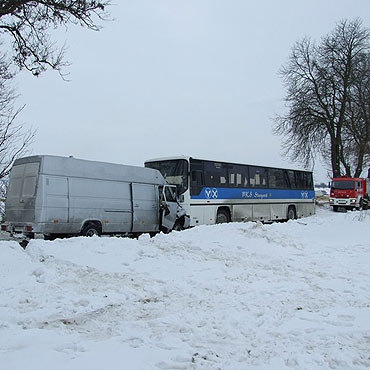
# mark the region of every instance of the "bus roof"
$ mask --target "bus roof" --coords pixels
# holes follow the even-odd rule
[[[164,157],[156,158],[145,160],[145,163],[148,162],[164,161],[169,160],[179,160],[181,159],[189,161],[192,157],[183,155],[179,155],[181,156]]]
[[[228,164],[237,165],[245,165],[259,167],[270,168],[279,169],[283,169],[295,171],[307,172],[311,173],[314,171],[309,170],[299,169],[287,168],[271,166],[262,165],[258,164],[242,163],[233,162],[221,161],[209,159],[195,158],[190,156],[180,155],[181,156],[164,157],[145,160],[145,163],[150,162],[164,161],[173,160],[185,160],[189,161],[191,159],[204,161],[208,162],[212,162]]]

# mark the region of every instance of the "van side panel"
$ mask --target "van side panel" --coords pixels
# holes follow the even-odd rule
[[[76,178],[69,178],[69,201],[70,207],[69,222],[79,227],[78,233],[86,220],[96,220],[101,222],[103,233],[118,232],[116,233],[131,232],[132,224],[132,208],[130,184],[126,182],[122,182]]]
[[[18,233],[31,230],[35,234],[79,234],[86,221],[96,221],[101,224],[103,233],[123,233],[159,231],[159,199],[158,186],[166,183],[159,171],[153,169],[99,162],[80,160],[71,158],[48,156],[34,156],[17,159],[14,163],[10,176],[10,184],[6,201],[6,220],[8,229]]]
[[[159,231],[159,199],[158,186],[150,184],[142,184],[132,183],[133,201],[133,208],[134,212],[133,217],[133,232],[138,232]]]
[[[46,221],[50,223],[58,224],[67,223],[69,218],[68,217],[68,180],[66,177],[48,176],[44,176],[44,187],[46,195],[44,205],[46,208]]]

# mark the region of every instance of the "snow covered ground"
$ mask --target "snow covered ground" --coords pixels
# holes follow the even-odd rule
[[[186,231],[153,237],[143,236],[136,240],[120,238],[76,238],[51,242],[35,240],[24,250],[15,242],[0,242],[0,369],[5,370],[94,370],[107,369],[111,370],[192,369],[216,370],[343,369],[370,369],[370,211],[335,213],[326,208],[317,208],[317,214],[310,218],[268,225],[253,222],[199,227]]]

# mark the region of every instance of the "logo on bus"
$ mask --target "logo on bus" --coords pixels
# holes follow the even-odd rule
[[[308,199],[309,197],[309,195],[307,191],[302,191],[301,193],[302,199]]]
[[[214,199],[218,198],[218,190],[215,188],[206,188],[205,191],[206,198],[210,199]]]

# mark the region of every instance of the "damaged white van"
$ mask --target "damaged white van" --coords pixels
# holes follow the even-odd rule
[[[9,186],[5,203],[5,221],[1,227],[2,231],[7,231],[13,234],[22,234],[29,238],[41,238],[50,239],[60,236],[82,235],[87,236],[107,234],[119,234],[136,236],[142,233],[156,234],[160,231],[168,232],[173,229],[180,229],[188,227],[189,219],[177,201],[175,186],[168,185],[159,171],[147,168],[109,163],[46,155],[39,155],[16,159],[10,173]]]

